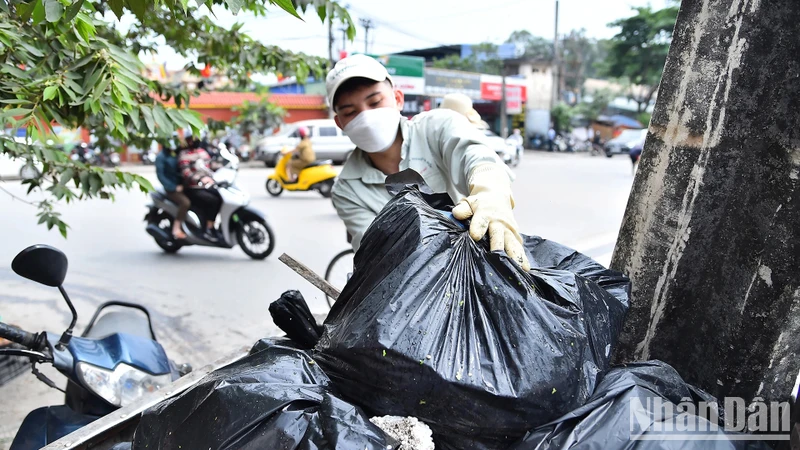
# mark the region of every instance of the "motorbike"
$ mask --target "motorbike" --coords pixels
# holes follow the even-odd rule
[[[142,154],[142,163],[145,165],[154,165],[157,155],[157,153],[151,149],[146,149]]]
[[[317,190],[324,198],[330,198],[332,194],[332,190],[337,173],[333,168],[331,160],[326,160],[316,161],[310,164],[300,172],[295,183],[289,182],[287,174],[287,166],[293,155],[289,149],[284,148],[281,152],[285,154],[279,160],[274,172],[267,177],[266,186],[267,192],[273,196],[280,196],[284,189],[291,191],[306,191]]]
[[[34,333],[0,322],[0,336],[22,347],[0,350],[0,354],[28,358],[31,362],[33,375],[50,387],[60,390],[54,382],[37,370],[36,364],[50,363],[68,379],[65,395],[65,404],[35,409],[26,416],[11,445],[10,450],[39,449],[150,393],[162,388],[192,370],[188,364],[178,366],[168,358],[163,347],[156,340],[149,312],[144,306],[120,301],[110,301],[99,307],[81,336],[72,336],[78,314],[63,286],[68,264],[67,257],[58,249],[45,245],[34,245],[20,252],[12,261],[12,270],[22,277],[47,286],[57,287],[72,313],[71,323],[62,334],[47,332]],[[123,307],[122,311],[104,312],[111,307]]]
[[[196,245],[231,249],[237,244],[249,257],[259,260],[264,259],[272,253],[275,243],[273,232],[264,215],[257,210],[249,207],[250,196],[236,185],[238,170],[238,159],[223,145],[219,145],[219,160],[226,163],[214,173],[214,180],[218,191],[222,199],[222,204],[219,214],[222,239],[213,242],[204,237],[202,220],[191,208],[182,228],[187,237],[183,240],[175,240],[172,234],[173,222],[177,214],[178,206],[167,198],[165,191],[160,188],[151,194],[151,203],[145,216],[146,230],[154,239],[157,245],[167,253],[175,253],[184,246]]]

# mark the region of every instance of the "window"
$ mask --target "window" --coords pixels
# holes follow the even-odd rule
[[[320,127],[319,130],[319,136],[325,137],[330,136],[337,136],[337,132],[335,127]]]

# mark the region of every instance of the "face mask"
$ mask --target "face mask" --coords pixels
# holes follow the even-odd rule
[[[343,130],[355,145],[362,150],[369,153],[379,153],[385,151],[392,145],[396,138],[398,130],[400,118],[400,113],[396,108],[388,107],[374,109],[363,111],[356,116]]]

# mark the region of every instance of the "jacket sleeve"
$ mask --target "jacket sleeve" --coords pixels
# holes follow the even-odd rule
[[[164,156],[157,157],[155,162],[156,170],[156,174],[158,179],[164,188],[168,192],[173,192],[176,190],[177,186],[166,172],[167,168]]]
[[[464,117],[457,113],[448,111],[444,111],[436,116],[426,125],[434,129],[427,130],[428,142],[442,163],[441,170],[448,174],[451,182],[462,192],[469,192],[469,179],[472,172],[477,166],[484,164],[500,164],[509,176],[509,184],[513,179],[513,175],[486,141],[485,135]]]
[[[350,186],[348,186],[344,183],[337,181],[332,193],[332,202],[336,210],[338,215],[345,225],[348,233],[352,239],[352,246],[354,250],[358,250],[363,236],[370,224],[374,221],[376,214],[360,201]]]

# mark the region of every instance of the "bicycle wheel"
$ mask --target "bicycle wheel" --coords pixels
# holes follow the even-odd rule
[[[348,274],[352,272],[353,268],[353,259],[354,251],[351,249],[347,249],[334,256],[327,268],[325,274],[325,280],[336,288],[341,291],[347,282]],[[332,307],[333,299],[326,295],[326,300],[329,306]]]

